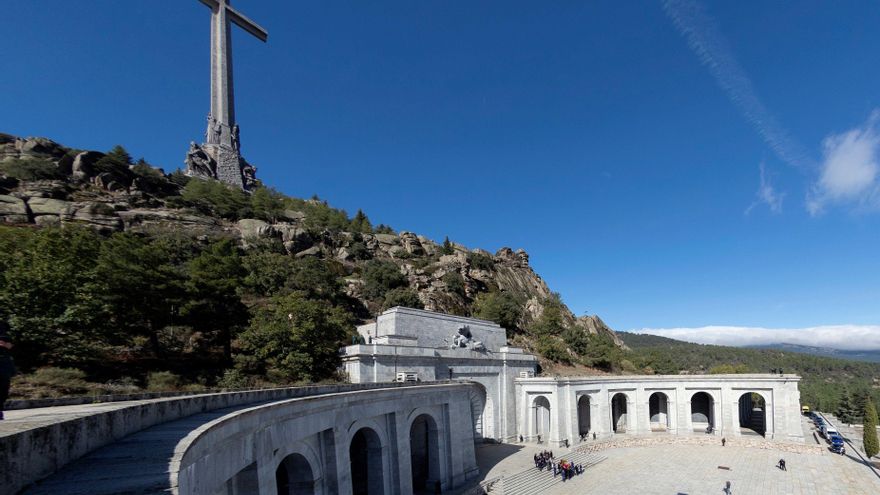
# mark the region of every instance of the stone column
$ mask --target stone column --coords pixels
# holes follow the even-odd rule
[[[689,435],[693,433],[692,413],[691,400],[690,401],[691,396],[690,392],[683,387],[678,388],[682,398],[681,405],[680,416],[682,420],[680,424],[679,434],[687,434]]]
[[[392,415],[392,420],[395,424],[396,437],[394,440],[397,445],[396,454],[397,466],[399,473],[399,493],[407,494],[413,493],[412,478],[411,474],[412,470],[411,461],[410,429],[407,425],[406,415],[404,411],[399,411]],[[427,446],[429,459],[430,457],[430,442]],[[389,432],[389,437],[391,436],[391,432]]]
[[[597,429],[600,435],[607,437],[613,435],[613,424],[611,402],[611,395],[604,385],[597,395],[597,401],[598,413],[596,417],[597,423]]]
[[[592,433],[596,433],[597,438],[604,433],[602,419],[602,414],[599,402],[600,393],[590,394],[590,400],[589,404],[590,410],[590,432],[592,438]]]
[[[627,411],[626,426],[626,434],[633,434],[637,433],[637,404],[632,396],[636,393],[634,391],[633,394],[626,394]]]
[[[636,403],[636,418],[637,424],[635,433],[640,434],[646,434],[651,431],[650,424],[651,419],[650,414],[650,406],[649,402],[651,391],[645,390],[643,386],[638,386],[634,392]]]
[[[555,446],[562,446],[563,437],[565,429],[563,416],[565,410],[564,405],[564,401],[561,397],[559,385],[554,385],[555,389],[550,398],[551,409],[550,414],[550,433],[548,441],[548,445]]]
[[[579,442],[578,427],[578,420],[577,397],[576,392],[569,382],[566,386],[566,392],[565,392],[567,403],[566,415],[567,423],[567,439],[569,440],[570,446],[574,446]]]
[[[342,432],[340,428],[333,428],[335,450],[336,476],[336,483],[340,494],[350,494],[353,490],[350,468],[351,462],[347,435]],[[330,476],[332,473],[325,473],[325,476]]]
[[[770,391],[765,399],[764,423],[765,433],[765,438],[769,440],[775,438],[776,428],[776,422],[774,417],[776,408],[775,405],[776,401],[774,392]]]

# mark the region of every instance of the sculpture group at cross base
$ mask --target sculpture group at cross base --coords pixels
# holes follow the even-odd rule
[[[207,144],[222,145],[223,124],[219,121],[210,113],[207,116],[207,125],[205,133],[205,143]],[[230,144],[233,150],[240,151],[240,129],[238,125],[234,124],[231,129],[230,136]]]
[[[217,160],[207,148],[207,144],[201,146],[191,141],[190,146],[185,159],[186,173],[189,176],[201,178],[219,180],[217,165]],[[238,160],[242,181],[242,185],[245,190],[250,190],[257,186],[256,172],[257,168],[247,162],[239,155],[237,150],[232,150]]]

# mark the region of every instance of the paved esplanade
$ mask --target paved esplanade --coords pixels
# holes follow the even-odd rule
[[[606,459],[586,470],[585,474],[563,483],[557,482],[540,493],[548,495],[578,495],[687,494],[692,495],[721,494],[726,481],[731,481],[732,494],[751,495],[824,495],[828,494],[869,495],[880,493],[880,481],[865,465],[850,457],[827,453],[820,454],[783,452],[775,449],[760,449],[718,444],[710,446],[702,445],[661,445],[650,447],[631,447],[605,450],[601,453]],[[532,466],[532,456],[541,448],[527,445],[509,456],[509,445],[486,445],[478,448],[477,455],[483,478],[490,479],[503,474],[509,477]],[[780,458],[786,458],[787,472],[775,467]],[[554,454],[559,458],[567,458],[567,452],[556,448]],[[494,451],[501,451],[500,456],[506,456],[499,462]]]

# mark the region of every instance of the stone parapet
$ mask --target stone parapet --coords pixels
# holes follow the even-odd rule
[[[67,464],[94,450],[119,440],[125,436],[152,426],[203,412],[269,401],[361,390],[411,386],[411,384],[372,383],[368,384],[345,384],[281,388],[195,395],[191,396],[39,409],[32,410],[34,419],[28,422],[20,420],[4,421],[0,433],[0,493],[16,493],[24,487],[55,472]]]

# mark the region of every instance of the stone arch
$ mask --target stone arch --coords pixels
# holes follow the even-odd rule
[[[492,398],[487,393],[486,387],[477,382],[473,382],[474,386],[470,389],[469,394],[475,442],[480,442],[485,440],[494,438],[494,419]]]
[[[549,438],[551,430],[551,405],[549,400],[546,396],[538,395],[532,400],[532,435],[540,442],[546,442]]]
[[[667,431],[671,428],[669,408],[670,401],[667,394],[660,391],[655,391],[649,397],[649,418],[651,431]]]
[[[316,495],[315,489],[317,478],[310,462],[301,453],[292,453],[284,458],[276,470],[276,483],[278,495]]]
[[[713,395],[706,391],[697,391],[691,395],[690,402],[690,417],[693,431],[696,432],[708,433],[715,430],[716,426],[715,409],[715,399]]]
[[[280,459],[276,471],[277,494],[281,495],[289,493],[312,493],[319,495],[324,494],[323,481],[323,468],[318,455],[312,447],[303,442],[297,442],[288,448],[280,449],[275,452],[274,459]],[[301,460],[306,462],[311,472],[313,491],[309,491],[302,488],[297,491],[283,491],[282,482],[288,484],[297,482],[297,480],[304,481],[300,475],[304,472]],[[284,468],[284,474],[280,472]]]
[[[738,406],[738,417],[740,430],[740,434],[748,435],[755,434],[765,437],[767,430],[767,415],[768,403],[765,397],[759,392],[750,391],[742,393],[739,397],[737,402]]]
[[[385,472],[383,458],[384,445],[381,437],[373,427],[365,426],[357,430],[351,439],[349,445],[350,472],[352,483],[352,495],[380,495],[384,493],[384,482]]]
[[[615,433],[625,433],[627,429],[628,417],[628,395],[623,392],[618,392],[613,395],[611,401],[611,416],[612,431]]]
[[[441,461],[443,455],[440,443],[440,433],[437,422],[430,414],[423,413],[416,416],[410,424],[409,432],[410,448],[410,460],[412,485],[414,494],[426,493],[435,493],[435,487],[443,487],[443,475],[441,467]]]
[[[578,434],[581,438],[585,438],[590,433],[592,425],[591,424],[591,413],[590,409],[591,405],[591,400],[588,394],[584,394],[579,397],[577,401],[578,430]]]

